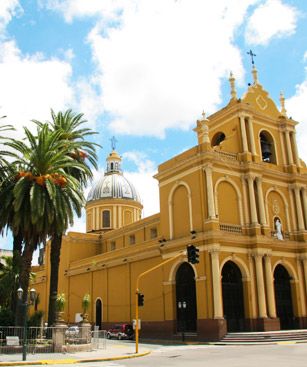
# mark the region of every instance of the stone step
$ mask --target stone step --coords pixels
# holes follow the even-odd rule
[[[288,330],[284,331],[264,332],[248,332],[228,333],[222,338],[220,342],[225,343],[231,343],[238,342],[242,343],[265,342],[288,341],[307,341],[307,330],[304,329],[300,330]]]

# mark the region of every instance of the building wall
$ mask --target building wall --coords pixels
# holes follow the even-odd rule
[[[223,267],[230,262],[239,268],[243,292],[243,323],[240,327],[245,330],[278,330],[283,326],[277,313],[275,269],[280,265],[284,267],[289,277],[293,311],[293,325],[297,327],[307,327],[307,195],[307,169],[298,156],[295,139],[295,121],[280,112],[259,83],[255,81],[241,100],[231,99],[228,106],[206,119],[197,122],[198,145],[161,164],[155,177],[159,181],[160,197],[160,214],[125,225],[127,202],[104,202],[101,208],[95,203],[87,206],[88,219],[94,221],[91,228],[98,229],[100,208],[118,209],[111,216],[114,229],[102,234],[70,234],[64,238],[60,267],[59,291],[68,294],[67,320],[73,323],[76,313],[81,313],[81,299],[85,293],[91,293],[92,303],[89,318],[95,324],[95,301],[101,299],[103,306],[102,327],[106,328],[116,322],[130,322],[135,316],[135,297],[138,275],[172,258],[170,262],[146,275],[139,280],[139,289],[145,296],[145,306],[139,310],[142,321],[142,336],[178,338],[180,311],[176,291],[176,275],[181,264],[187,261],[186,246],[193,244],[200,250],[199,263],[191,266],[194,274],[196,293],[197,322],[196,337],[200,340],[219,340],[230,327],[230,319],[225,313],[226,296],[223,296]],[[36,284],[42,294],[41,308],[47,313],[49,266],[49,249],[48,244],[45,265],[39,269]],[[269,161],[265,161],[263,139],[260,135],[264,130],[270,152]],[[221,133],[225,136],[224,140],[214,146],[215,138]],[[275,222],[279,218],[283,232],[278,232]]]

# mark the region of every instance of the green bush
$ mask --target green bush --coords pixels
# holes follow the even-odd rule
[[[27,325],[30,327],[40,327],[43,315],[43,311],[39,310],[40,311],[36,311],[29,317]]]
[[[1,308],[0,306],[0,326],[13,326],[14,324],[14,315],[12,311],[10,309],[6,308]]]

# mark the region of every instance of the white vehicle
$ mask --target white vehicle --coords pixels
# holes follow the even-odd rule
[[[79,331],[80,331],[78,326],[71,326],[65,331],[65,335],[69,337],[77,337],[79,335]]]

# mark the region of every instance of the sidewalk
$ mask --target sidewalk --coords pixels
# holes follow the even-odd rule
[[[17,354],[0,354],[0,366],[38,365],[55,364],[69,364],[87,362],[109,361],[140,357],[150,354],[150,350],[139,345],[139,350],[137,354],[135,352],[135,343],[117,342],[107,342],[106,349],[102,349],[85,352],[63,353],[41,353],[35,354],[27,353],[27,361],[22,361],[22,357],[21,353]]]

